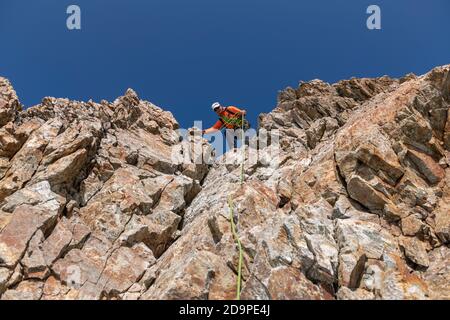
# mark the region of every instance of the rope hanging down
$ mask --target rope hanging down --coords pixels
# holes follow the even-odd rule
[[[239,238],[238,231],[234,222],[234,207],[233,202],[230,195],[228,197],[228,207],[229,211],[230,219],[231,230],[235,241],[238,247],[239,253],[238,267],[237,271],[236,290],[236,300],[240,300],[242,279],[243,252],[241,242]],[[245,145],[244,122],[244,114],[242,114],[241,125],[241,139],[242,157],[242,161],[240,167],[240,186],[242,187],[244,183],[245,178],[244,173],[245,151]],[[225,126],[225,122],[220,129],[221,131]],[[238,224],[239,222],[239,215],[238,217]],[[231,118],[235,118],[235,116]]]
[[[238,235],[234,221],[234,210],[233,203],[230,195],[228,198],[228,204],[230,216],[230,221],[232,233],[237,244],[239,252],[238,268],[237,272],[238,272],[236,284],[236,300],[240,300],[241,289],[242,275],[242,270],[243,254],[241,242]]]
[[[240,300],[242,279],[243,252],[241,243],[236,226],[234,222],[234,207],[233,202],[230,195],[228,197],[228,205],[230,217],[231,230],[235,241],[238,247],[239,253],[238,266],[237,270],[236,291],[236,300]],[[244,173],[245,151],[245,146],[244,123],[244,115],[242,115],[241,128],[241,140],[242,156],[242,160],[240,168],[240,184],[242,188],[244,181]],[[239,222],[239,215],[238,217],[238,224]]]

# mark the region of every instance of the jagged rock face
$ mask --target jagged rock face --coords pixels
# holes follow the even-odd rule
[[[224,155],[212,165],[174,161],[174,155],[193,155],[195,150],[207,158],[212,153],[205,141],[196,136],[180,142],[177,123],[170,113],[139,99],[132,89],[112,103],[75,102],[64,99],[45,98],[41,105],[22,111],[16,95],[6,80],[1,80],[0,168],[0,299],[233,299],[236,295],[236,278],[239,253],[231,233],[230,212],[234,217],[243,249],[242,299],[450,299],[449,257],[450,225],[450,79],[449,66],[443,66],[421,77],[410,75],[398,80],[385,77],[374,79],[353,79],[332,85],[316,80],[280,92],[278,105],[273,111],[260,117],[260,128],[279,130],[280,149],[273,144],[260,151],[260,160],[255,164],[246,159],[244,185],[239,184],[241,152]],[[274,150],[279,150],[278,161],[269,158]]]
[[[5,299],[87,299],[124,298],[130,290],[136,290],[137,283],[145,272],[178,236],[178,228],[186,207],[200,190],[200,185],[209,167],[205,164],[185,164],[174,161],[184,144],[190,146],[188,141],[181,143],[176,131],[178,124],[171,114],[147,102],[141,101],[132,90],[112,103],[75,102],[65,99],[45,98],[41,104],[24,111],[18,109],[17,97],[7,81],[2,79],[2,121],[0,131],[0,157],[0,295]]]

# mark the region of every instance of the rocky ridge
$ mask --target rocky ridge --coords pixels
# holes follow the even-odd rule
[[[246,184],[239,185],[240,152],[224,155],[212,164],[180,161],[198,156],[210,159],[212,151],[206,140],[196,136],[182,140],[177,132],[179,126],[171,113],[140,99],[132,89],[113,102],[80,102],[47,97],[37,106],[24,110],[10,83],[0,77],[0,299],[231,299],[235,297],[238,253],[231,233],[227,200],[230,195],[235,205],[235,217],[244,251],[243,299],[449,299],[450,285],[450,168],[450,66],[441,66],[420,77],[410,74],[401,79],[382,78],[345,80],[331,85],[317,79],[280,92],[277,107],[270,113],[260,115],[259,128],[279,130],[280,146],[272,144],[261,150],[259,162],[245,165]],[[280,160],[274,163],[269,156],[276,149]],[[227,155],[235,162],[224,162]]]

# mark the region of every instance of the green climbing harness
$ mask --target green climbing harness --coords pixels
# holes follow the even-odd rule
[[[249,122],[245,118],[243,114],[242,113],[242,117],[237,117],[241,114],[237,113],[235,114],[230,115],[232,116],[221,115],[220,118],[221,122],[222,120],[222,125],[220,129],[220,130],[224,128],[224,127],[231,126],[234,128],[240,128],[243,130],[248,130],[251,126]]]

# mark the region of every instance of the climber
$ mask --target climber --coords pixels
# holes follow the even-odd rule
[[[249,122],[244,118],[246,115],[246,110],[242,110],[234,106],[223,107],[219,102],[214,102],[211,107],[214,112],[219,116],[219,120],[210,128],[202,131],[202,134],[208,134],[219,131],[225,128],[227,129],[226,140],[227,138],[227,143],[230,148],[236,148],[237,144],[237,138],[241,139],[240,134],[244,134],[244,132],[250,128]],[[233,130],[243,129],[243,131],[235,131]]]

